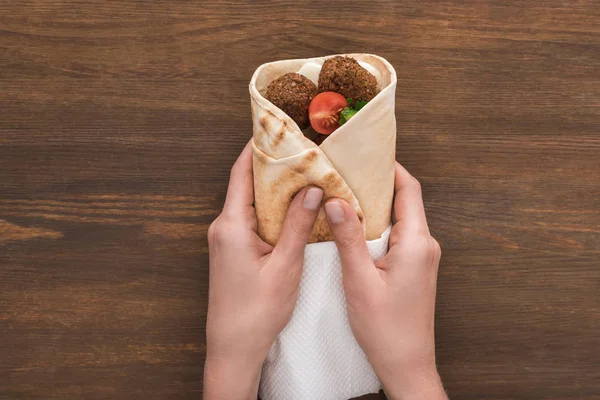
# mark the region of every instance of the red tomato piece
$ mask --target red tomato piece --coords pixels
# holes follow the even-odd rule
[[[343,109],[348,106],[346,99],[340,94],[333,92],[323,92],[314,97],[310,104],[308,109],[310,124],[315,131],[321,134],[330,134],[336,130],[339,126],[340,114]]]

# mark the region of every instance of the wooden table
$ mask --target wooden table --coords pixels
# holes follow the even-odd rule
[[[596,1],[453,1],[319,2],[273,1],[204,3],[188,1],[32,0],[3,2],[0,11],[0,399],[200,399],[202,392],[208,264],[206,230],[223,204],[230,166],[252,133],[247,85],[256,66],[271,60],[363,51],[385,56],[397,69],[398,159],[421,181],[431,230],[443,246],[436,324],[439,369],[451,399],[600,399],[600,3]]]

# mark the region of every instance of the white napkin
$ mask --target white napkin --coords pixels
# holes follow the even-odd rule
[[[263,368],[259,393],[261,400],[344,400],[370,393],[376,393],[382,388],[379,381],[354,337],[348,322],[344,291],[342,281],[342,269],[337,249],[334,242],[308,244],[305,250],[304,268],[296,307],[289,323],[279,336],[270,351]],[[375,261],[386,255],[390,228],[379,239],[367,242],[370,253]]]

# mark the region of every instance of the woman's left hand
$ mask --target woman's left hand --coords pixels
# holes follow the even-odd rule
[[[228,191],[223,211],[209,228],[208,237],[210,259],[209,300],[207,323],[207,354],[204,379],[204,399],[256,399],[261,368],[271,346],[290,319],[296,302],[301,275],[305,248],[321,205],[323,193],[321,189],[314,187],[302,189],[291,202],[278,243],[273,247],[261,240],[257,234],[257,221],[253,204],[252,148],[249,142],[232,168]]]

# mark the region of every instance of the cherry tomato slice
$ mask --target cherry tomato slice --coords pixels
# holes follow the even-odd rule
[[[348,104],[345,98],[340,94],[333,92],[323,92],[314,97],[310,104],[308,109],[310,124],[315,131],[321,134],[330,134],[339,128],[340,113]]]

